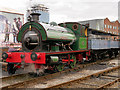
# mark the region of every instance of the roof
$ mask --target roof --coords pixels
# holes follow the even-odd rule
[[[100,30],[97,30],[89,28],[88,30],[95,31],[95,32],[107,34],[113,36],[120,36],[115,34],[105,32]]]
[[[14,9],[4,7],[0,7],[0,12],[12,13],[13,14],[24,15],[24,14]]]
[[[104,20],[105,18],[101,19],[94,19],[81,21],[77,21],[80,23],[81,22],[93,21],[98,20]]]

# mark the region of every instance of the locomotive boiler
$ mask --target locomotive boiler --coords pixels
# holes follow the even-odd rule
[[[52,49],[52,46],[58,46],[64,44],[62,45],[73,42],[76,40],[76,36],[75,35],[69,28],[65,28],[58,26],[51,26],[48,24],[41,23],[35,22],[29,22],[25,24],[21,29],[18,35],[18,41],[21,42],[22,42],[22,47],[24,51],[35,51],[35,52],[39,51],[43,51],[47,50],[47,52],[50,48],[51,47]]]

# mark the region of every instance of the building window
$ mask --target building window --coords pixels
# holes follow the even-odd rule
[[[107,27],[106,23],[104,27],[107,28]]]
[[[114,25],[113,28],[114,30]]]
[[[117,27],[114,28],[117,29]]]
[[[110,25],[110,29],[112,29],[112,25]]]
[[[108,27],[109,28],[110,28],[109,24]]]
[[[120,27],[118,27],[118,31],[120,28]]]

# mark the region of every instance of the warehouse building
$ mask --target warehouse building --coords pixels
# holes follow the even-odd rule
[[[116,35],[120,35],[119,30],[120,32],[120,24],[118,20],[112,22],[107,18],[103,19],[96,19],[83,21],[79,21],[80,24],[86,25],[90,28],[96,30],[108,33]],[[114,38],[114,37],[113,36],[113,38]],[[117,38],[118,40],[118,37]]]

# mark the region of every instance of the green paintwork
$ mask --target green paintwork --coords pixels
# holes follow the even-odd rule
[[[76,40],[76,36],[75,35],[70,29],[61,27],[59,26],[54,26],[54,27],[49,25],[49,24],[38,23],[34,22],[29,22],[25,24],[24,24],[21,29],[18,35],[18,41],[21,41],[22,40],[22,36],[24,32],[24,31],[28,29],[29,31],[31,25],[31,28],[35,28],[40,31],[42,37],[42,41],[50,40],[51,42],[51,40],[54,41],[70,41],[68,42],[75,40]]]
[[[41,25],[45,28],[47,35],[47,40],[55,40],[59,41],[57,40],[64,41],[71,41],[76,40],[76,36],[75,35],[70,29],[61,27],[59,26],[51,26],[48,24],[41,23]]]
[[[79,37],[73,45],[72,44],[73,50],[86,50],[87,48],[87,38],[85,37]]]
[[[79,39],[79,49],[87,49],[87,38],[85,37],[86,38],[82,37],[80,38]]]
[[[74,32],[77,37],[85,37],[85,26],[82,25],[78,23],[76,23],[72,22],[74,23],[66,23],[66,27],[70,29]],[[79,25],[78,26],[78,30],[73,30],[72,26],[75,24]],[[60,26],[64,27],[64,24],[60,24]]]
[[[64,70],[64,64],[60,64],[56,66],[57,71],[59,72]]]
[[[36,61],[37,59],[37,54],[36,53],[32,53],[31,56],[32,61]]]
[[[51,46],[51,50],[54,51],[59,51],[59,46]]]
[[[67,28],[71,29],[75,34],[77,39],[76,40],[72,46],[71,46],[73,50],[86,50],[87,48],[87,37],[85,35],[85,31],[86,27],[76,22],[67,22],[69,23],[66,22],[65,24]],[[74,24],[78,25],[78,29],[77,30],[73,30],[73,25],[76,25]],[[60,26],[64,27],[64,24],[62,23],[58,25],[60,25]]]
[[[39,30],[41,34],[42,38],[43,41],[48,39],[47,38],[46,32],[42,26],[43,25],[41,25],[38,23],[33,22],[29,22],[25,24],[21,27],[20,33],[19,31],[18,36],[18,41],[22,41],[22,36],[24,32],[24,31],[28,29],[28,31],[31,25],[31,28],[35,28]]]
[[[76,58],[73,54],[72,58],[74,61],[70,63],[70,67],[73,68],[76,66]]]

